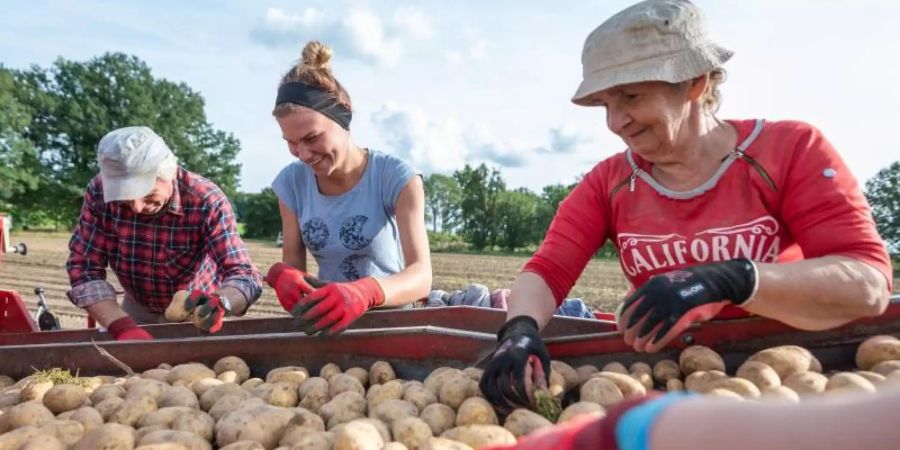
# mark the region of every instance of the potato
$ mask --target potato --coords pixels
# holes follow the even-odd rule
[[[642,372],[634,372],[629,375],[643,385],[646,391],[651,391],[654,386],[652,375],[650,373]]]
[[[880,362],[894,360],[900,360],[900,341],[897,337],[886,335],[878,335],[866,339],[858,348],[856,354],[856,363],[859,369],[865,370],[869,370],[876,364]]]
[[[153,425],[151,426],[138,428],[135,433],[135,442],[140,442],[143,437],[153,432],[158,431],[166,431],[170,429],[162,425]]]
[[[214,387],[219,386],[225,384],[225,382],[216,378],[206,378],[197,380],[190,384],[189,387],[194,394],[198,401],[206,391]],[[199,408],[199,402],[198,405]]]
[[[183,414],[192,410],[192,408],[183,406],[162,407],[155,411],[145,414],[136,422],[134,426],[139,429],[159,425],[168,428],[178,415]]]
[[[114,397],[124,398],[126,391],[122,386],[109,384],[98,387],[90,395],[90,400],[95,406],[107,398]]]
[[[736,376],[747,380],[753,383],[761,390],[770,389],[781,385],[781,380],[777,372],[766,364],[758,361],[747,361],[738,368]]]
[[[564,377],[559,373],[553,370],[550,371],[549,378],[548,391],[554,396],[561,396],[565,393],[566,387],[566,382]],[[478,392],[481,392],[476,389],[473,395]]]
[[[377,405],[374,409],[369,411],[369,417],[381,420],[392,427],[394,422],[399,419],[408,416],[418,417],[419,413],[418,408],[409,401],[393,400],[387,400]]]
[[[432,392],[435,396],[439,397],[442,385],[448,380],[459,377],[465,377],[465,374],[461,370],[448,367],[442,367],[433,371],[427,376],[423,382],[424,386]]]
[[[361,395],[365,395],[365,389],[362,383],[354,376],[348,373],[344,373],[342,374],[337,374],[333,376],[328,380],[329,386],[329,396],[333,398],[342,393],[348,391],[353,391],[358,393]]]
[[[483,425],[477,424],[453,428],[444,432],[440,437],[454,440],[462,442],[474,448],[496,445],[514,444],[516,440],[515,436],[506,429],[497,425]]]
[[[630,376],[614,372],[606,372],[602,371],[592,375],[595,377],[600,377],[612,380],[620,390],[625,398],[644,396],[647,394],[647,390],[641,383]]]
[[[605,409],[597,403],[586,401],[580,401],[570,405],[564,409],[557,420],[557,423],[562,423],[570,420],[575,417],[582,415],[592,415],[600,418],[606,415]]]
[[[259,443],[255,441],[247,440],[242,440],[230,444],[220,448],[220,450],[266,450],[266,447]],[[327,449],[331,449],[328,446]]]
[[[302,384],[305,380],[309,378],[309,373],[306,368],[297,366],[287,366],[274,369],[268,372],[265,378],[265,383],[286,382],[298,386]]]
[[[384,422],[380,420],[372,418],[362,418],[360,419],[356,419],[355,421],[363,422],[372,424],[376,429],[382,437],[385,442],[389,442],[392,440],[391,431],[388,425]]]
[[[10,388],[1,395],[0,396],[0,408],[15,406],[21,402],[21,389],[14,388]]]
[[[861,376],[871,382],[876,388],[886,380],[886,376],[870,371],[857,371],[853,372]]]
[[[171,370],[165,369],[153,368],[155,369],[149,369],[145,371],[140,376],[145,379],[152,379],[163,382],[167,382],[167,377]]]
[[[433,435],[438,436],[445,431],[455,426],[456,414],[453,409],[440,403],[433,403],[425,407],[422,411],[419,417],[431,427]]]
[[[707,392],[706,391],[706,395],[712,397],[719,397],[731,399],[736,400],[744,400],[744,397],[737,393],[728,389],[718,388],[716,389],[712,389]]]
[[[190,294],[187,290],[178,290],[173,296],[169,304],[166,308],[164,314],[166,321],[178,323],[179,322],[183,322],[191,316],[191,311],[187,310],[185,306],[185,303]]]
[[[92,407],[83,407],[74,411],[70,411],[71,414],[68,419],[76,421],[83,425],[85,432],[89,432],[98,426],[103,424],[104,420],[101,414],[97,410]]]
[[[133,448],[135,443],[135,432],[131,427],[116,423],[107,423],[96,428],[86,433],[82,438],[73,448],[73,450],[94,450],[98,449],[109,450],[129,450]]]
[[[235,411],[253,406],[259,406],[267,404],[262,399],[248,395],[229,394],[222,397],[208,412],[209,416],[218,421],[227,415]]]
[[[599,371],[603,371],[624,374],[628,374],[628,370],[622,363],[618,362],[610,362],[603,366]]]
[[[400,442],[410,450],[418,450],[433,436],[431,427],[421,419],[417,417],[404,417],[394,422],[392,429],[392,433],[393,439]]]
[[[24,442],[17,450],[66,450],[67,446],[54,436],[46,435],[39,435],[31,438]]]
[[[13,407],[5,414],[8,428],[13,429],[29,426],[39,427],[56,419],[52,413],[40,401],[33,401],[25,402]]]
[[[814,372],[798,372],[789,376],[782,381],[783,386],[787,387],[793,390],[801,396],[823,393],[828,382],[828,378],[820,373]]]
[[[692,391],[698,391],[705,385],[718,380],[727,378],[727,376],[724,372],[716,370],[712,370],[710,371],[696,371],[688,375],[684,382],[684,389]]]
[[[589,379],[592,374],[599,371],[596,366],[590,365],[583,365],[576,368],[579,379],[579,386]]]
[[[20,396],[20,402],[26,402],[34,400],[42,400],[45,393],[51,389],[54,385],[52,381],[47,381],[31,380],[21,389]]]
[[[793,345],[783,345],[762,350],[751,356],[747,361],[756,361],[764,363],[770,366],[778,375],[782,382],[788,377],[794,373],[812,371],[817,372],[821,370],[820,366],[818,362],[809,351],[801,347]],[[820,370],[813,370],[818,366]]]
[[[628,368],[628,372],[631,374],[640,373],[646,373],[652,375],[653,371],[652,367],[648,364],[644,362],[635,362],[631,364]]]
[[[462,370],[464,375],[468,377],[477,382],[480,381],[484,371],[483,369],[474,367],[468,367]]]
[[[900,360],[890,360],[888,361],[882,361],[872,366],[870,370],[873,372],[886,376],[892,372],[900,370]]]
[[[189,385],[197,380],[205,378],[216,378],[216,372],[204,365],[199,363],[188,363],[174,366],[167,377],[168,383],[173,384],[177,381],[182,381]]]
[[[292,450],[332,450],[334,439],[334,432],[311,432],[304,435],[289,448]],[[219,450],[225,450],[224,448]]]
[[[625,397],[614,381],[604,377],[595,377],[586,381],[580,388],[580,397],[581,401],[593,402],[605,407],[609,407],[621,402]]]
[[[75,444],[82,438],[85,433],[85,428],[81,423],[73,420],[53,420],[45,423],[40,427],[42,434],[52,436],[60,441],[66,448]]]
[[[225,396],[233,394],[246,396],[245,398],[250,396],[250,393],[234,383],[226,383],[207,389],[199,398],[200,408],[205,411],[209,411],[215,403]]]
[[[385,443],[381,435],[375,427],[370,423],[359,421],[354,421],[344,425],[335,432],[333,450],[381,450]]]
[[[157,410],[157,405],[155,399],[148,397],[139,397],[125,400],[112,414],[107,421],[133,427],[143,415]]]
[[[708,371],[715,370],[725,372],[725,363],[721,356],[713,350],[707,347],[698,345],[694,345],[687,348],[682,351],[679,356],[679,366],[683,375],[688,376],[695,371]]]
[[[568,391],[579,386],[580,380],[578,372],[569,365],[561,361],[551,360],[551,370],[561,375],[564,380],[565,391]],[[476,381],[480,380],[480,376],[474,380]]]
[[[125,396],[126,401],[142,397],[149,397],[155,401],[158,400],[161,394],[172,387],[168,384],[157,380],[145,379],[147,380],[141,379],[126,386],[127,392]]]
[[[240,384],[240,387],[246,390],[249,390],[266,382],[264,380],[255,376],[254,378],[251,378]]]
[[[460,426],[476,424],[489,424],[498,425],[499,421],[493,407],[484,399],[480,397],[473,397],[464,401],[460,406],[456,415],[455,425]]]
[[[42,434],[41,430],[39,428],[31,426],[26,426],[1,434],[0,435],[0,449],[10,449],[15,450],[19,448],[28,441]]]
[[[355,391],[351,390],[340,393],[320,408],[318,413],[322,418],[329,429],[340,423],[348,422],[357,418],[361,418],[365,416],[366,408],[366,403],[362,395]]]
[[[392,366],[387,361],[376,361],[371,367],[368,373],[368,382],[370,387],[396,379],[396,374]]]
[[[184,406],[192,408],[199,409],[199,400],[192,389],[182,386],[173,386],[164,392],[159,398],[157,403],[160,408],[174,406]]]
[[[438,397],[440,402],[456,410],[468,398],[473,396],[478,389],[477,383],[464,375],[460,375],[445,381],[441,386]]]
[[[139,445],[146,445],[168,443],[176,443],[181,445],[186,450],[211,450],[213,445],[199,436],[185,431],[161,430],[152,432],[146,435],[139,441]]]
[[[299,400],[298,387],[291,383],[278,381],[267,385],[263,384],[253,390],[252,393],[267,403],[275,406],[290,407],[297,406]]]
[[[408,450],[407,446],[400,442],[390,442],[386,443],[382,450]]]
[[[761,394],[759,388],[754,384],[748,380],[741,378],[726,378],[714,381],[700,387],[698,392],[703,393],[718,389],[727,389],[740,395],[741,397],[751,399],[758,399]]]
[[[403,394],[402,399],[413,404],[421,411],[427,406],[438,401],[437,397],[433,393],[423,386],[415,385],[407,387]]]
[[[242,381],[240,381],[238,373],[232,370],[228,370],[218,374],[216,379],[223,382],[234,383],[238,383]]]
[[[510,413],[506,418],[503,426],[513,434],[517,438],[531,433],[536,430],[553,426],[553,423],[542,416],[532,411],[523,408],[519,408]]]
[[[196,409],[191,408],[190,410],[182,413],[175,416],[169,427],[173,430],[190,432],[202,437],[208,441],[212,441],[214,434],[215,421],[211,416],[204,412]]]
[[[321,417],[303,408],[294,408],[295,415],[288,423],[279,442],[279,446],[291,446],[298,442],[305,436],[312,433],[325,431],[325,424]]]
[[[684,382],[677,378],[671,378],[666,383],[666,392],[674,392],[681,391],[685,390]]]
[[[333,375],[338,374],[343,372],[338,365],[333,363],[326,363],[319,371],[319,377],[323,378],[323,379],[327,380]]]
[[[229,371],[234,371],[237,375],[238,380],[234,381],[239,385],[250,378],[250,369],[247,363],[242,359],[236,356],[227,356],[217,360],[213,367],[213,370],[217,376]]]
[[[101,415],[104,421],[107,421],[112,415],[125,401],[123,398],[115,397],[110,397],[97,404],[93,406]]]
[[[6,388],[15,384],[15,380],[12,378],[6,375],[0,375],[0,390]]]
[[[782,385],[778,385],[761,391],[761,399],[764,400],[781,402],[792,403],[799,403],[799,395],[794,390]]]
[[[870,381],[858,374],[849,372],[841,372],[831,376],[828,381],[825,388],[826,392],[833,391],[853,391],[873,393],[876,392],[875,386]]]
[[[382,383],[378,383],[372,384],[366,395],[367,403],[370,410],[385,400],[400,400],[403,396],[403,386],[397,379]]]
[[[80,386],[69,384],[60,384],[54,386],[45,393],[43,397],[43,404],[52,412],[56,414],[76,409],[82,406],[88,398],[87,392]]]
[[[216,444],[222,446],[242,440],[253,440],[259,442],[268,449],[274,448],[281,439],[283,431],[294,417],[296,413],[289,409],[268,405],[259,405],[234,411],[223,417],[215,426]]]
[[[437,437],[431,437],[419,450],[473,450],[472,447],[464,443],[448,439]]]
[[[299,406],[307,409],[317,414],[322,405],[330,401],[329,390],[329,385],[327,381],[320,377],[313,377],[308,379],[298,388],[299,402]]]

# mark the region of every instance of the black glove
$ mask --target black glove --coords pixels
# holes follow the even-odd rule
[[[525,377],[525,369],[531,355],[536,356],[542,366],[545,382],[549,385],[550,363],[549,354],[540,336],[536,320],[529,316],[517,316],[507,322],[498,332],[498,347],[492,356],[481,378],[479,386],[486,399],[496,407],[502,410],[512,409],[517,406],[528,407],[529,398]]]
[[[673,338],[696,322],[705,321],[714,317],[728,304],[742,305],[753,294],[756,284],[756,266],[751,260],[742,258],[686,268],[654,276],[624,300],[618,327],[625,330],[625,341],[640,351],[654,352],[660,349]]]

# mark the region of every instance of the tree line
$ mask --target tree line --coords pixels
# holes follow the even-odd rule
[[[48,67],[33,66],[21,71],[0,66],[0,211],[12,214],[18,227],[70,230],[78,217],[86,184],[97,174],[96,147],[101,137],[112,129],[136,125],[149,126],[162,136],[178,157],[181,165],[216,182],[230,197],[239,220],[245,223],[245,237],[273,239],[281,229],[277,198],[269,188],[255,194],[238,191],[240,166],[235,159],[241,149],[240,141],[230,132],[215,129],[206,118],[203,97],[185,84],[155,77],[147,64],[135,56],[109,52],[84,62],[59,59]],[[425,177],[426,219],[434,250],[528,250],[538,246],[559,205],[577,183],[548,185],[537,192],[528,189],[508,187],[499,169],[484,165],[467,165],[449,175],[435,174]],[[900,161],[887,166],[864,184],[878,229],[894,255],[900,252]]]

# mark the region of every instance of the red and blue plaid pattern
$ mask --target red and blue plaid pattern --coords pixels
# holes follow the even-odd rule
[[[246,247],[238,234],[233,210],[225,194],[212,182],[179,167],[176,179],[177,186],[169,203],[162,213],[154,216],[138,215],[121,202],[104,203],[100,176],[95,177],[87,186],[80,218],[69,244],[70,253],[67,269],[72,287],[72,301],[81,308],[105,300],[115,298],[115,290],[106,280],[106,267],[111,268],[125,291],[151,312],[163,312],[177,290],[199,290],[211,292],[222,286],[234,287],[241,291],[250,303],[258,299],[262,291],[260,274],[251,261]]]

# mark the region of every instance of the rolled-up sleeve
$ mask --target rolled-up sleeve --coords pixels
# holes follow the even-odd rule
[[[107,238],[103,228],[104,222],[104,203],[97,195],[98,184],[95,179],[86,189],[80,217],[69,243],[70,252],[66,267],[71,287],[70,300],[77,306],[83,308],[102,301],[116,298],[115,288],[106,280],[107,254]]]
[[[236,221],[232,207],[224,194],[211,204],[206,223],[208,241],[207,246],[208,253],[217,266],[217,274],[223,282],[219,285],[232,287],[240,291],[251,305],[262,295],[262,281],[259,271],[252,263],[247,248],[238,234]]]

